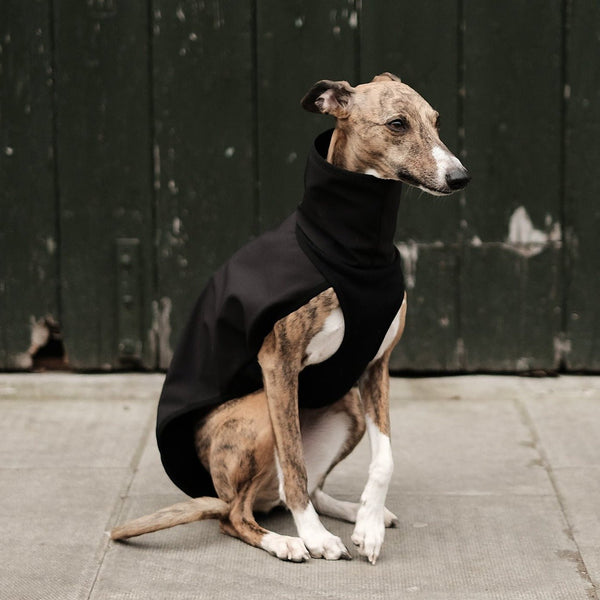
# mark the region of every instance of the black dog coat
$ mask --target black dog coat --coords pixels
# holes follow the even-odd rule
[[[276,229],[266,233],[245,246],[214,274],[198,300],[175,353],[166,378],[158,407],[157,440],[165,470],[175,484],[191,497],[216,495],[210,476],[199,461],[194,447],[194,427],[199,418],[211,408],[228,400],[251,393],[264,387],[257,357],[263,341],[278,320],[292,313],[324,290],[334,287],[344,316],[345,330],[341,346],[332,357],[319,364],[307,366],[299,375],[299,405],[303,407],[323,406],[337,401],[353,387],[379,349],[386,333],[403,301],[404,285],[399,255],[393,241],[401,189],[401,183],[339,169],[325,160],[333,131],[329,131],[317,137],[308,158],[305,176],[305,195],[297,210]]]

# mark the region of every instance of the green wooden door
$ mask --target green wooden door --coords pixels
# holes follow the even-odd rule
[[[165,368],[193,303],[211,272],[243,243],[281,221],[301,199],[305,156],[313,136],[333,124],[328,118],[303,112],[298,101],[315,80],[326,78],[365,82],[381,71],[392,71],[423,94],[442,115],[442,138],[470,169],[474,179],[465,192],[441,200],[407,188],[398,222],[398,241],[408,285],[409,313],[405,337],[392,358],[394,371],[463,371],[600,370],[600,279],[595,275],[600,257],[597,164],[600,160],[600,8],[584,1],[505,3],[433,0],[426,3],[374,0],[198,2],[191,0],[120,1],[4,0],[0,10],[0,369],[30,369],[38,347],[60,327],[69,366],[75,369]]]

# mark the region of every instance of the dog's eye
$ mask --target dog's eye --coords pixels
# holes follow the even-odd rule
[[[395,118],[386,124],[389,129],[395,132],[404,132],[408,129],[408,125],[407,121],[403,118]]]

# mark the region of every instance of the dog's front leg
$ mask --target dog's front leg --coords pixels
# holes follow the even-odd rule
[[[352,539],[361,554],[374,564],[379,556],[385,533],[385,501],[393,470],[393,461],[390,438],[388,358],[384,356],[371,365],[360,380],[359,385],[366,414],[366,421],[370,444],[371,456],[368,479],[362,494]]]
[[[276,446],[276,455],[280,480],[280,494],[293,516],[299,535],[312,557],[333,560],[350,557],[348,551],[340,539],[329,532],[322,524],[309,498],[307,486],[307,474],[303,459],[303,452],[299,419],[298,398],[298,378],[305,346],[301,339],[307,332],[300,324],[300,331],[293,326],[297,324],[288,319],[278,322],[263,344],[259,356]]]

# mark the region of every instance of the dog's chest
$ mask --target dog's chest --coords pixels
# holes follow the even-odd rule
[[[303,367],[323,362],[335,354],[340,347],[344,338],[345,328],[345,321],[341,308],[335,308],[326,319],[321,330],[314,336],[307,346],[303,363]],[[373,362],[381,357],[390,346],[396,337],[400,323],[400,310],[399,310],[389,327],[379,349],[371,362]]]

